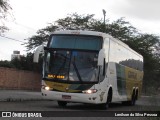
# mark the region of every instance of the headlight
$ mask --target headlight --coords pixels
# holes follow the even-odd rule
[[[43,86],[42,89],[49,90],[50,90],[50,87],[46,86]]]
[[[48,86],[42,85],[42,87],[40,88],[47,90],[48,90],[52,89]]]
[[[90,90],[81,91],[84,93],[89,94],[96,93],[97,91],[97,89],[88,89]]]
[[[46,86],[45,89],[46,90],[50,90],[50,87]]]

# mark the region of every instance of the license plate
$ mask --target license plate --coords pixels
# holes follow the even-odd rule
[[[71,99],[71,96],[67,95],[62,95],[62,98],[65,99]]]

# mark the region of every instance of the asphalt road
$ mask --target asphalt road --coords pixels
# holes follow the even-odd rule
[[[100,110],[97,106],[85,104],[77,103],[69,103],[65,108],[61,108],[58,106],[56,101],[41,100],[37,101],[18,101],[4,102],[0,102],[0,111],[41,111],[39,112],[46,111],[50,111],[54,113],[54,112],[59,111],[61,111],[57,113],[61,114],[62,117],[54,117],[32,118],[0,118],[0,120],[3,119],[11,120],[14,119],[15,120],[22,119],[26,120],[24,119],[32,120],[36,119],[45,120],[43,119],[52,120],[74,120],[72,119],[81,120],[83,119],[88,120],[92,119],[95,120],[147,120],[145,119],[152,120],[160,120],[160,118],[155,117],[149,118],[151,117],[101,117],[94,115],[98,113],[104,112],[108,113],[112,111],[113,112],[117,111],[121,112],[128,111],[160,111],[160,96],[156,96],[154,97],[143,97],[137,101],[136,105],[134,106],[125,106],[120,103],[112,103],[108,109],[106,110]],[[74,114],[73,116],[76,114],[78,114],[78,112],[76,113],[75,111],[79,111],[87,114],[87,112],[92,112],[94,113],[93,118],[91,114],[90,117],[82,117],[79,115],[77,115],[77,117],[67,117],[66,115],[67,111],[72,111],[67,114]],[[65,113],[65,116],[62,115]],[[73,115],[68,115],[71,116]]]

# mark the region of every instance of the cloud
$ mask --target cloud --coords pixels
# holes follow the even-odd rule
[[[113,4],[112,5],[113,8],[111,9],[113,10],[115,14],[121,14],[121,16],[128,16],[141,19],[147,20],[151,20],[156,21],[160,20],[160,15],[159,13],[160,9],[159,4],[160,6],[160,0],[115,0],[117,1]]]
[[[152,33],[159,33],[160,26],[160,15],[159,13],[160,9],[159,4],[160,6],[160,0],[99,0],[101,1],[95,0],[41,0],[10,0],[10,4],[12,8],[12,12],[15,19],[14,24],[12,20],[7,22],[12,22],[9,24],[5,23],[9,27],[10,31],[4,34],[8,37],[15,38],[13,39],[23,40],[35,34],[36,30],[40,29],[48,25],[46,23],[50,23],[60,18],[64,18],[68,14],[74,13],[76,12],[79,14],[95,14],[95,18],[102,19],[103,19],[103,16],[102,9],[106,9],[106,19],[115,20],[121,17],[125,17],[126,19],[125,20],[130,22],[133,26],[139,29],[143,32]],[[0,59],[5,59],[7,55],[7,59],[10,59],[10,55],[12,54],[13,50],[18,50],[22,51],[27,49],[18,42],[13,41],[6,39],[4,43],[4,38],[0,38]]]
[[[13,54],[13,51],[16,50],[21,51],[19,52],[23,55],[24,54],[26,54],[24,46],[22,46],[20,42],[15,41],[0,37],[0,60],[11,60],[11,54]]]

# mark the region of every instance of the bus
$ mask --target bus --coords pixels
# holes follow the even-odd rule
[[[106,109],[111,102],[122,102],[128,105],[135,105],[136,100],[140,97],[142,88],[143,70],[143,57],[139,54],[133,50],[127,45],[121,41],[105,33],[93,31],[62,30],[64,31],[56,31],[51,34],[47,43],[46,47],[40,46],[35,50],[34,57],[34,62],[38,62],[39,56],[40,53],[44,53],[43,58],[43,74],[41,91],[43,97],[49,99],[57,101],[58,105],[61,107],[65,107],[69,102],[82,103],[97,104],[102,107]]]

